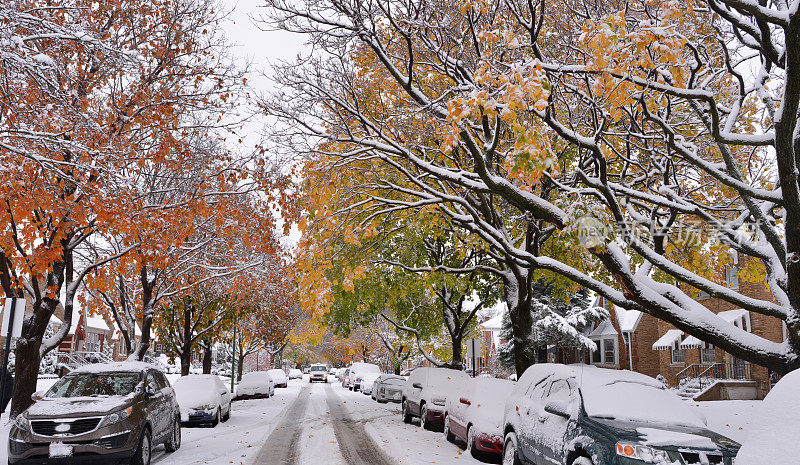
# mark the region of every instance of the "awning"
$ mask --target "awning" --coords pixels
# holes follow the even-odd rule
[[[743,329],[747,329],[744,323],[748,315],[748,311],[743,309],[735,309],[718,313],[717,316],[739,328]]]
[[[606,319],[601,322],[589,335],[589,338],[605,336],[617,336],[618,334],[612,323]]]
[[[654,343],[652,347],[653,350],[671,350],[680,339],[683,333],[682,331],[675,329],[669,330]]]
[[[703,342],[697,338],[693,336],[689,336],[680,343],[680,349],[693,349],[700,348],[704,346]]]

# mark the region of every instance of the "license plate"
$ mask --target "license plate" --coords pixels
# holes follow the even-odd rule
[[[54,442],[49,445],[49,456],[52,458],[67,457],[71,457],[73,454],[73,446],[69,445],[59,442]]]

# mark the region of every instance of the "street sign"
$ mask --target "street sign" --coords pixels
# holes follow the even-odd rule
[[[19,298],[5,298],[5,302],[4,306],[2,324],[0,328],[0,336],[7,337],[9,332],[9,318],[11,315],[12,303],[14,306],[14,310],[13,327],[11,331],[11,338],[17,338],[21,336],[23,318],[25,310],[25,299]]]

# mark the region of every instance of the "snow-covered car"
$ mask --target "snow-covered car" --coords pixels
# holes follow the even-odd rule
[[[385,403],[389,401],[401,403],[402,393],[402,388],[405,383],[406,379],[402,376],[390,374],[383,374],[377,378],[372,388],[371,397],[379,403]]]
[[[736,458],[736,465],[795,465],[798,461],[797,453],[793,446],[800,436],[800,419],[798,415],[800,408],[800,399],[797,394],[800,390],[800,370],[795,370],[784,376],[770,391],[761,404],[758,412],[746,431],[747,436]]]
[[[328,376],[328,369],[326,365],[320,364],[314,364],[310,367],[309,374],[309,382],[321,381],[326,383]]]
[[[236,388],[236,398],[240,399],[269,397],[274,395],[275,385],[273,380],[269,372],[259,371],[245,373]]]
[[[303,375],[303,372],[299,369],[290,369],[288,375],[289,380],[293,379],[302,379]]]
[[[272,379],[276,388],[286,388],[288,385],[288,380],[285,372],[281,369],[271,369],[267,371]]]
[[[339,368],[335,370],[335,375],[337,379],[337,380],[341,381],[344,376],[346,371],[347,371],[347,368]]]
[[[474,457],[479,458],[484,453],[501,454],[504,440],[503,429],[503,412],[506,400],[516,385],[513,381],[486,377],[469,378],[467,383],[459,387],[457,395],[448,396],[446,403],[446,409],[444,423],[444,432],[447,439],[452,442],[457,438],[466,443],[468,449]]]
[[[380,374],[380,368],[375,364],[360,362],[356,362],[351,365],[349,373],[350,382],[348,387],[355,391],[360,390],[360,383],[359,379],[365,374],[370,373],[376,373]]]
[[[360,390],[363,394],[367,395],[371,395],[374,383],[382,373],[367,373],[360,376],[359,382]]]
[[[463,386],[468,380],[469,376],[465,372],[444,368],[420,367],[412,371],[402,390],[402,415],[404,423],[410,423],[414,417],[420,418],[420,425],[426,429],[430,429],[441,426],[444,419],[444,412],[448,395],[455,392],[459,386]]]
[[[177,450],[181,443],[180,413],[173,389],[163,373],[153,365],[141,362],[117,362],[86,365],[76,369],[60,379],[42,395],[34,394],[34,404],[12,420],[8,436],[8,464],[70,463],[81,462],[89,458],[98,463],[130,462],[149,465],[153,449],[162,442],[169,453]]]
[[[220,421],[225,422],[230,418],[232,397],[231,393],[217,375],[190,375],[178,378],[173,384],[181,415],[181,423],[185,425],[194,424],[209,424],[213,427],[217,425]]]
[[[588,365],[535,364],[523,374],[506,402],[504,413],[504,440],[503,463],[570,463],[584,465],[629,465],[642,463],[665,464],[708,464],[731,465],[739,447],[738,443],[710,430],[688,405],[675,394],[664,389],[661,382],[645,375],[624,370],[603,369]]]

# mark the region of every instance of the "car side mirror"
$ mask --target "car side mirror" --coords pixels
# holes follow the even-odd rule
[[[412,387],[418,389],[423,389],[422,383],[416,382],[412,384]]]
[[[36,391],[31,395],[31,399],[35,402],[36,401],[42,400],[44,396],[44,391]]]
[[[153,390],[150,386],[146,386],[144,389],[144,394],[145,398],[149,398],[155,396],[155,392]]]
[[[566,418],[570,417],[569,409],[567,403],[560,401],[550,401],[545,405],[544,410],[548,413]]]

